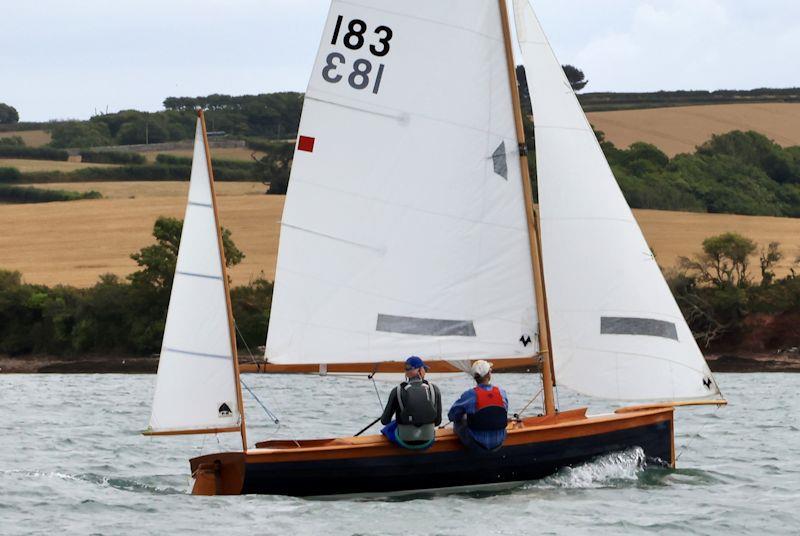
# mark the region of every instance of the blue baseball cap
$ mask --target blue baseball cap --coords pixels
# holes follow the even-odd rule
[[[405,368],[408,372],[408,370],[413,370],[423,368],[426,370],[429,370],[429,368],[420,357],[413,356],[408,358],[405,362]]]

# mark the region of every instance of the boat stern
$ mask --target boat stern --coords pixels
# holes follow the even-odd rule
[[[221,453],[202,456],[190,460],[191,473],[193,481],[192,494],[204,496],[227,495],[241,495],[243,487],[245,472],[245,453]]]

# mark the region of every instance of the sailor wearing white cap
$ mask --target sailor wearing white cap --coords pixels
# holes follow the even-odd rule
[[[501,447],[506,437],[506,430],[508,419],[508,399],[504,390],[491,384],[492,372],[492,364],[483,360],[474,362],[471,368],[471,374],[477,384],[475,388],[464,392],[451,408],[448,414],[449,420],[454,423],[454,429],[464,445],[471,449],[484,450],[495,450]]]

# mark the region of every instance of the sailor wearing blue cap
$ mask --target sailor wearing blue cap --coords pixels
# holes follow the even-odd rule
[[[433,445],[435,438],[435,428],[441,424],[442,416],[441,394],[438,387],[424,379],[428,367],[420,357],[412,356],[405,361],[405,372],[406,380],[391,392],[381,419],[383,426],[382,433],[393,442],[405,448],[416,450],[426,449]]]

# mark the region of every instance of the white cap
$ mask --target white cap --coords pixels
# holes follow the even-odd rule
[[[486,376],[492,372],[493,364],[488,362],[484,360],[478,360],[472,364],[471,373],[473,377],[478,377],[482,378]]]

